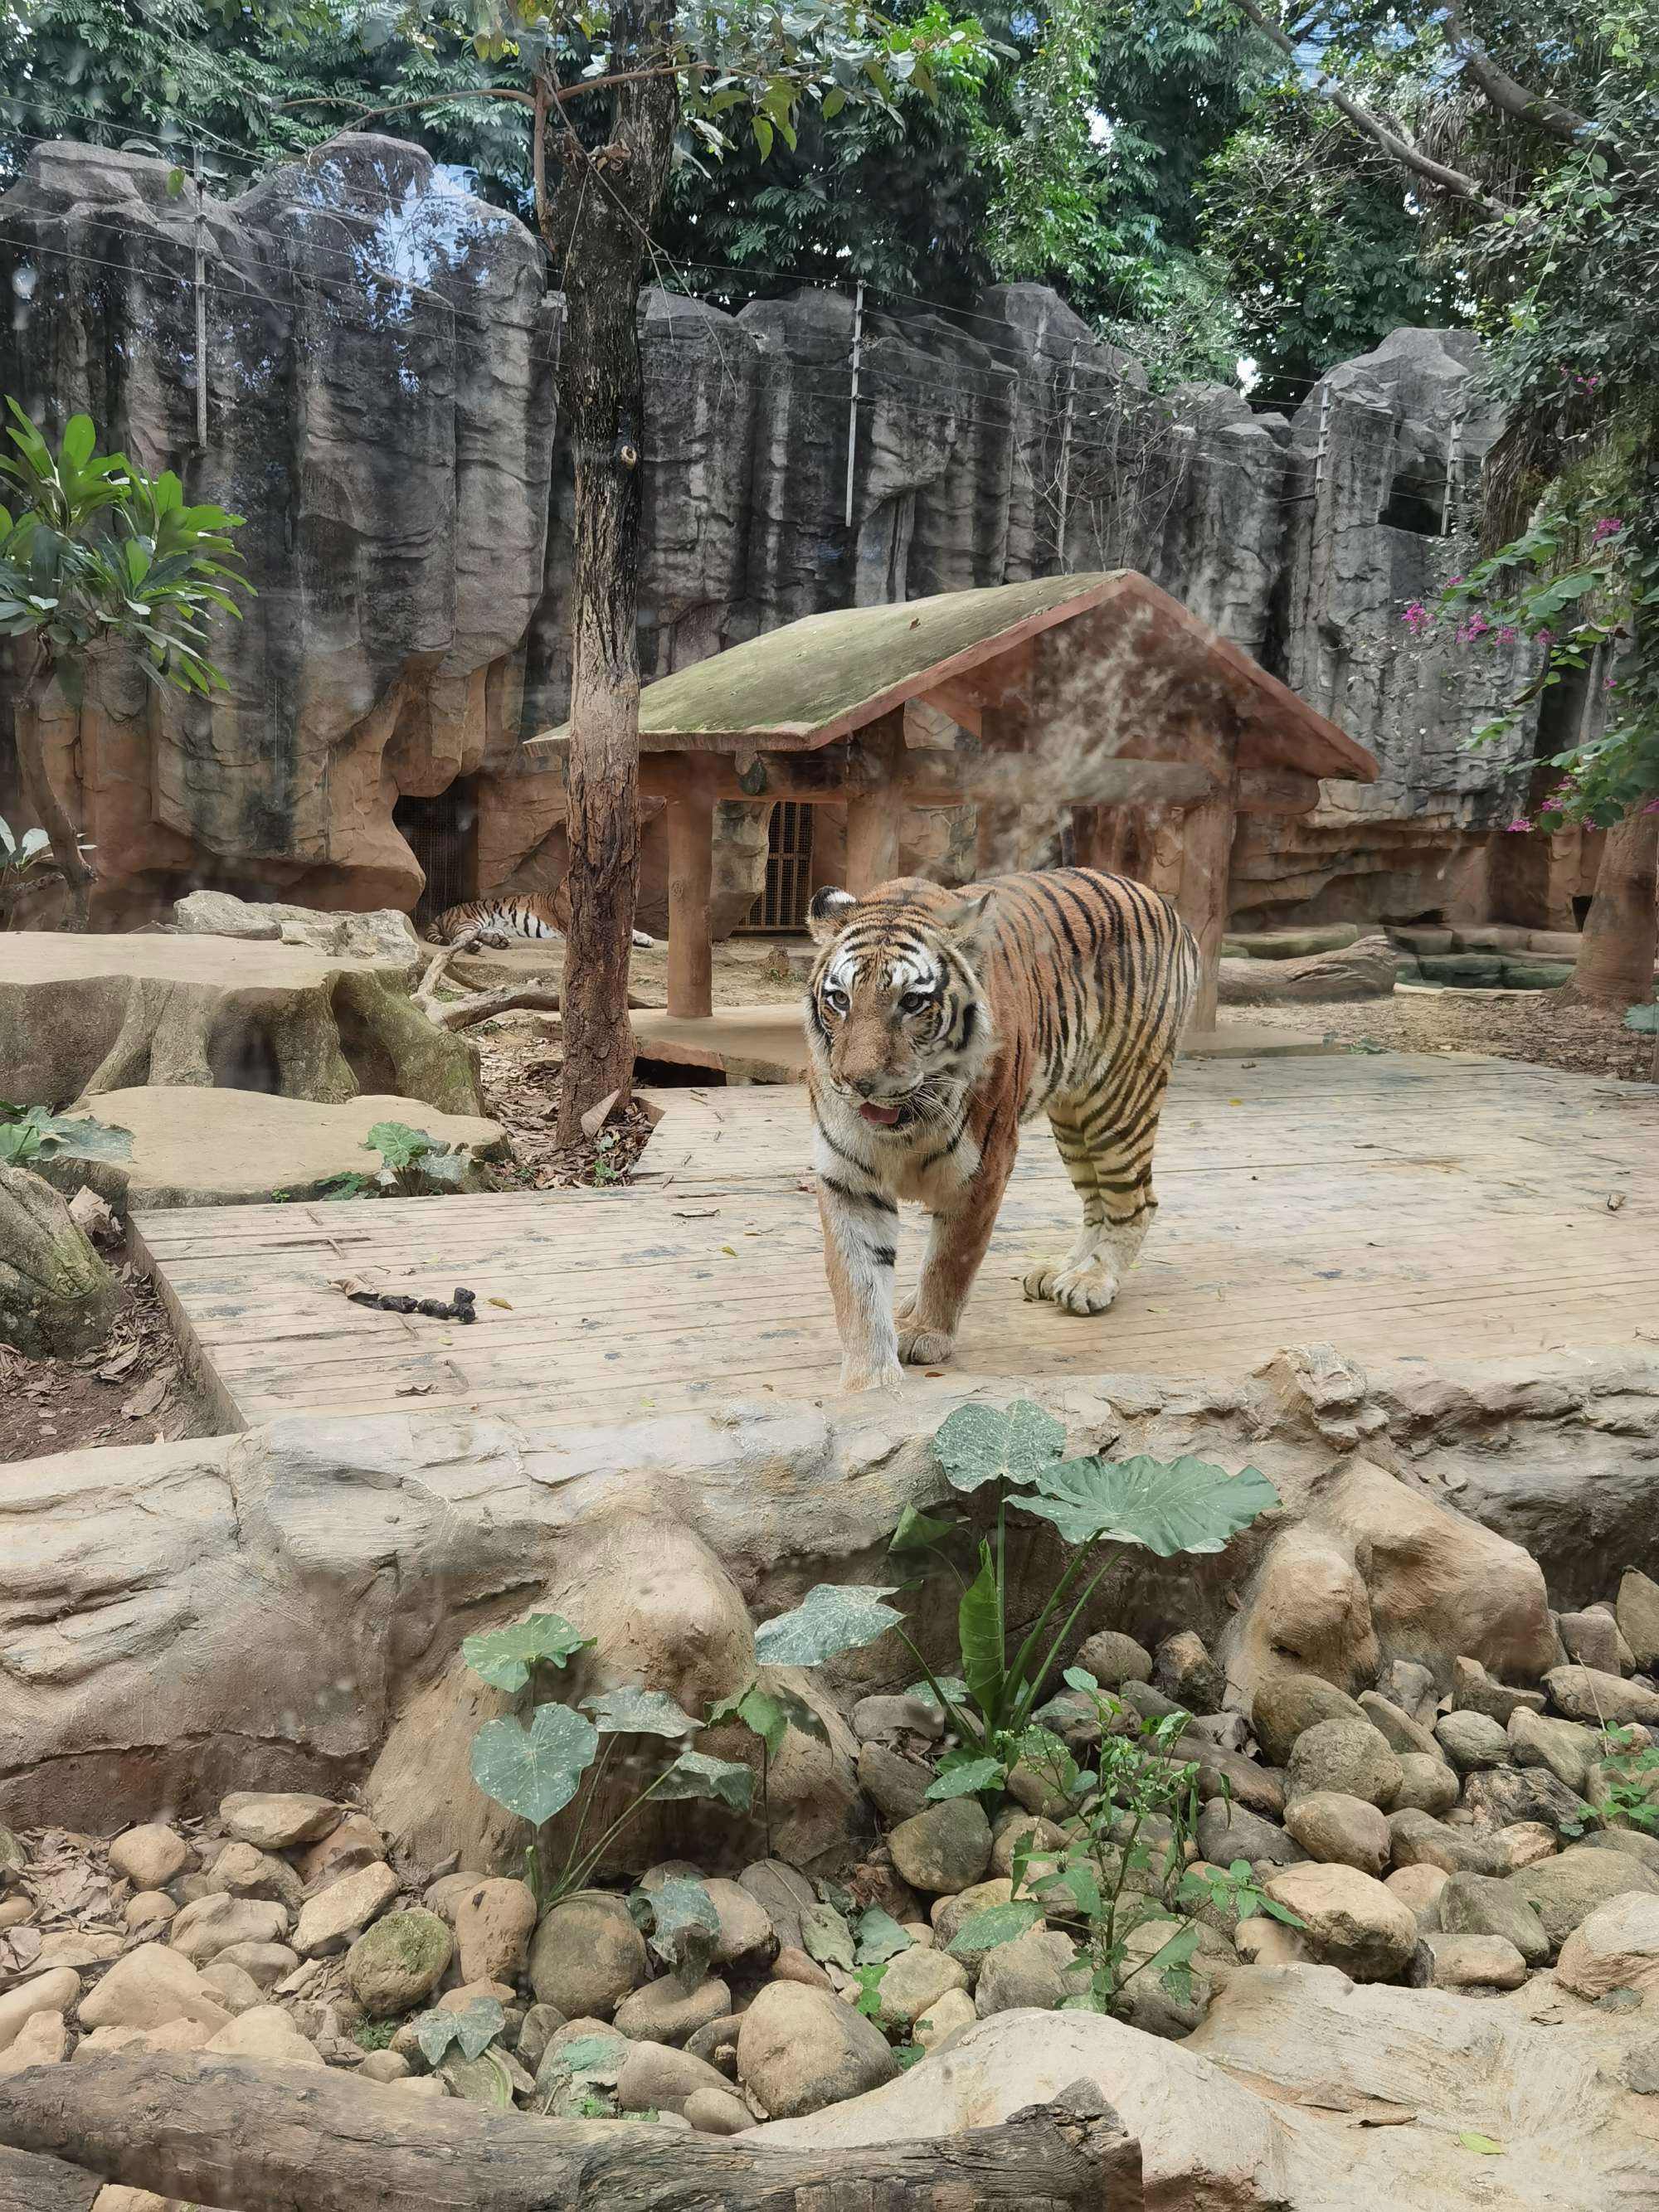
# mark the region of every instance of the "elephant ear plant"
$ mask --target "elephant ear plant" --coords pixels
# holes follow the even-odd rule
[[[1128,1546],[1168,1558],[1182,1553],[1213,1553],[1280,1500],[1272,1485],[1253,1467],[1231,1476],[1211,1463],[1186,1456],[1167,1463],[1141,1455],[1115,1462],[1095,1456],[1066,1461],[1062,1425],[1028,1401],[1016,1401],[1004,1411],[973,1404],[957,1409],[934,1436],[934,1454],[951,1489],[965,1497],[995,1485],[994,1531],[976,1542],[959,1518],[906,1510],[889,1547],[892,1554],[930,1559],[955,1580],[960,1676],[939,1676],[912,1642],[927,1691],[943,1710],[959,1741],[929,1795],[954,1796],[1000,1789],[1058,1664],[1099,1583]],[[1007,1540],[1010,1512],[1045,1520],[1071,1552],[1035,1621],[1017,1638],[1010,1625]]]
[[[526,1879],[544,1907],[584,1887],[613,1840],[647,1803],[690,1799],[712,1800],[741,1814],[749,1808],[754,1778],[748,1766],[686,1749],[686,1741],[706,1725],[660,1692],[626,1685],[568,1705],[551,1696],[552,1675],[593,1642],[558,1614],[541,1613],[463,1641],[463,1658],[486,1683],[507,1693],[529,1692],[529,1716],[507,1715],[482,1725],[474,1739],[470,1762],[473,1778],[486,1795],[537,1830],[537,1843],[526,1855]],[[589,1833],[599,1787],[624,1741],[638,1747],[628,1756],[639,1769],[655,1766],[615,1819],[596,1837]],[[547,1825],[580,1796],[574,1833],[561,1860],[549,1848]]]

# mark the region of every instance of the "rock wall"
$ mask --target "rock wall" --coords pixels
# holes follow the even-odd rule
[[[64,143],[41,147],[0,209],[0,271],[13,311],[0,335],[0,387],[52,426],[84,406],[108,440],[248,518],[240,540],[259,596],[216,641],[228,689],[210,703],[156,692],[118,655],[100,662],[80,707],[53,698],[49,738],[98,854],[105,923],[142,921],[195,884],[352,908],[415,903],[428,867],[449,896],[507,880],[550,889],[564,865],[559,778],[525,766],[520,741],[562,716],[567,699],[569,472],[552,398],[562,315],[533,237],[515,218],[453,189],[419,149],[383,137],[350,136],[200,213],[206,361],[195,358],[197,206],[162,161]],[[999,286],[964,317],[870,310],[864,320],[848,520],[852,302],[813,290],[726,313],[661,290],[641,300],[647,372],[643,659],[653,676],[804,613],[1075,568],[1138,567],[1264,660],[1380,755],[1385,775],[1375,790],[1335,785],[1310,822],[1242,826],[1234,901],[1249,918],[1491,910],[1487,834],[1525,795],[1514,761],[1461,753],[1459,740],[1498,691],[1492,665],[1416,647],[1399,618],[1457,562],[1456,539],[1437,534],[1453,438],[1455,507],[1499,425],[1468,399],[1476,355],[1467,335],[1407,331],[1334,372],[1290,424],[1220,387],[1185,387],[1158,401],[1134,360],[1096,339],[1050,291]],[[726,918],[738,917],[764,862],[756,810],[726,811]],[[957,811],[911,822],[905,843],[919,863],[959,872],[973,843]],[[1565,857],[1526,885],[1527,921],[1559,923]],[[663,862],[649,823],[643,921],[660,924]],[[1021,827],[1032,859],[1054,851],[1061,823],[1034,817]],[[0,809],[17,813],[7,716],[0,724]],[[208,438],[197,447],[197,387],[206,373]]]

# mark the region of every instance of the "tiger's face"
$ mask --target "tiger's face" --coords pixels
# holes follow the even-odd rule
[[[811,933],[822,948],[808,987],[808,1035],[830,1088],[868,1127],[900,1133],[949,1111],[987,1059],[992,1043],[990,1014],[975,962],[987,899],[957,901],[933,913],[894,900],[888,891],[864,905],[842,890],[822,890],[812,898],[808,917]]]

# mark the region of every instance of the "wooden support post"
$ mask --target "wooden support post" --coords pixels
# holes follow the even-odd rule
[[[693,757],[683,763],[666,809],[669,872],[668,892],[667,1008],[671,1016],[702,1020],[712,1013],[712,944],[710,927],[714,803],[712,764]]]
[[[846,826],[846,888],[860,897],[898,873],[900,814],[904,802],[899,787],[904,767],[903,719],[902,708],[867,725],[859,734],[851,763],[856,781],[864,787],[848,797]]]
[[[1201,963],[1200,989],[1188,1026],[1188,1036],[1213,1031],[1218,1018],[1221,943],[1227,917],[1231,856],[1236,822],[1236,808],[1231,789],[1186,812],[1182,822],[1182,855],[1181,890],[1175,903],[1198,939]]]

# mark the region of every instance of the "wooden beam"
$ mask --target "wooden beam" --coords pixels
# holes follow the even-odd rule
[[[1188,1025],[1192,1033],[1213,1031],[1217,1020],[1221,945],[1227,915],[1231,856],[1237,815],[1231,790],[1187,811],[1181,824],[1182,847],[1181,888],[1176,897],[1176,907],[1198,939],[1201,965],[1199,994]]]
[[[1245,815],[1291,817],[1306,815],[1319,805],[1321,785],[1318,778],[1291,769],[1243,769],[1237,776],[1237,805],[1238,812]]]
[[[712,941],[710,921],[714,809],[714,781],[703,762],[693,758],[682,763],[678,791],[667,803],[668,889],[667,1001],[670,1013],[682,1018],[706,1018],[712,1011]]]
[[[933,706],[977,739],[982,735],[982,711],[985,702],[983,691],[976,686],[971,676],[944,683],[920,696],[922,703]]]
[[[849,750],[849,769],[858,786],[847,798],[845,886],[857,896],[892,878],[898,872],[900,818],[907,800],[902,789],[906,765],[902,708],[861,731]]]
[[[852,2148],[792,2149],[614,2122],[563,2123],[478,2108],[459,2100],[427,2103],[332,2069],[270,2068],[190,2055],[155,2054],[137,2060],[115,2056],[29,2071],[0,2083],[0,2142],[66,2160],[107,2180],[231,2212],[1141,2212],[1139,2149],[1092,2085],[1085,2082],[1000,2125],[935,2140]]]

